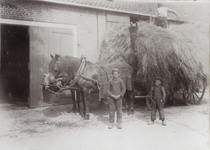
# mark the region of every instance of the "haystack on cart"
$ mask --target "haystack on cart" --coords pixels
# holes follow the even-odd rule
[[[208,64],[209,59],[207,55],[209,50],[208,36],[202,34],[196,26],[188,24],[177,26],[170,30],[162,29],[144,22],[139,22],[135,24],[127,25],[122,24],[114,26],[104,36],[100,50],[100,61],[109,62],[119,61],[128,63],[135,71],[135,78],[146,90],[140,91],[140,93],[147,93],[145,94],[136,94],[134,98],[146,98],[146,103],[148,108],[151,109],[151,102],[149,98],[148,92],[153,84],[152,81],[155,77],[161,77],[164,81],[164,85],[167,95],[167,101],[174,101],[182,99],[186,105],[194,105],[200,103],[205,93],[205,88],[207,84],[208,68],[205,64]],[[138,90],[142,88],[137,86]]]

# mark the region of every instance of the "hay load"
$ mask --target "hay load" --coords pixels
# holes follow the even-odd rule
[[[184,45],[186,40],[187,42],[187,44],[190,49],[196,53],[197,59],[201,62],[204,67],[204,72],[205,74],[209,74],[209,25],[203,24],[184,24],[182,25],[173,27],[171,30],[177,32],[183,36],[184,38],[183,43]]]
[[[129,25],[123,24],[117,24],[119,25],[114,25],[108,32],[107,31],[103,37],[103,38],[100,49],[100,54],[99,58],[101,62],[106,62],[110,63],[114,61],[119,61],[128,62],[132,61],[132,52],[133,50],[131,45],[130,30],[129,32],[130,27]]]
[[[105,35],[101,45],[100,52],[100,60],[108,62],[120,61],[124,61],[128,63],[132,66],[135,71],[135,79],[141,87],[146,90],[149,90],[152,84],[152,80],[157,76],[162,78],[166,89],[167,93],[170,93],[179,89],[182,88],[186,89],[204,86],[206,86],[207,82],[206,75],[208,71],[203,60],[204,55],[206,52],[209,57],[208,52],[209,48],[208,43],[208,37],[204,35],[200,32],[196,32],[194,28],[193,33],[183,29],[186,27],[181,27],[182,31],[178,27],[176,28],[166,30],[143,22],[139,22],[137,26],[133,25],[129,27],[121,25],[115,26]],[[128,37],[131,37],[129,42]]]

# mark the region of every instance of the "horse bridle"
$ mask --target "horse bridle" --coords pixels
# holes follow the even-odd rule
[[[60,69],[60,65],[61,61],[59,57],[58,60],[57,60],[55,65],[54,70],[58,71]]]

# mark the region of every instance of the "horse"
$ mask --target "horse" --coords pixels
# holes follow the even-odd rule
[[[45,75],[44,82],[45,86],[46,84],[45,88],[48,88],[49,85],[53,85],[52,86],[61,88],[70,85],[70,83],[72,79],[73,78],[69,76],[69,74],[63,71],[64,72],[56,72],[56,67],[54,71],[53,71],[49,69],[49,72],[54,72],[53,76],[52,74],[51,76],[50,73],[44,74]],[[78,88],[74,86],[75,89],[70,88],[71,95],[72,97],[73,105],[72,112],[74,113],[79,112],[81,115],[80,110],[80,100],[81,94],[80,89],[76,89]],[[52,79],[50,79],[54,76],[56,78]],[[51,57],[52,58],[53,58],[52,54]],[[50,66],[49,68],[51,68]]]
[[[107,92],[105,87],[104,89],[102,85],[106,85],[108,84],[108,80],[104,83],[97,82],[102,79],[101,75],[99,72],[103,69],[100,69],[102,65],[99,63],[93,63],[86,60],[85,60],[83,64],[81,60],[82,59],[71,56],[61,56],[57,54],[54,56],[51,55],[51,60],[49,64],[49,70],[48,77],[46,77],[46,81],[48,79],[49,83],[57,82],[55,81],[59,78],[58,76],[60,73],[65,72],[69,75],[74,84],[71,84],[75,87],[79,88],[80,91],[77,93],[81,93],[82,98],[84,107],[83,112],[84,117],[85,121],[90,119],[89,112],[89,106],[90,96],[93,91],[103,91]],[[118,68],[120,70],[127,69],[122,76],[126,80],[123,80],[125,84],[126,86],[127,84],[126,91],[124,97],[126,100],[126,109],[130,115],[134,113],[133,104],[134,95],[133,80],[133,70],[128,64],[120,62],[121,63],[116,63],[108,64],[111,68],[117,68],[120,64],[121,68]],[[132,75],[131,76],[130,80],[126,78],[125,74],[129,74],[128,73]],[[105,97],[100,97],[103,98]]]

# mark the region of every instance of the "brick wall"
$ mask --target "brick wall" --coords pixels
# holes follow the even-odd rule
[[[0,0],[0,12],[1,10],[0,16],[1,18],[19,20],[33,21],[40,22],[55,23],[73,25],[77,25],[77,53],[79,58],[83,54],[87,55],[87,59],[94,62],[98,61],[98,48],[100,45],[103,34],[106,30],[107,24],[107,20],[106,16],[107,12],[85,8],[80,8],[78,7],[61,5],[49,3],[33,2],[24,1],[4,0]],[[196,5],[193,3],[189,3],[188,5],[182,5],[179,3],[169,3],[165,4],[170,8],[175,8],[178,12],[185,11],[186,16],[193,18],[196,18],[196,21],[200,22],[201,20],[205,20],[209,23],[209,17],[207,17],[209,14],[209,10],[204,8],[210,7],[203,4],[204,3],[200,3]],[[155,6],[156,8],[156,4],[152,3],[147,3],[149,7]],[[184,6],[185,6],[189,6],[191,8],[186,10]],[[192,12],[199,9],[199,12],[193,13]],[[154,9],[148,9],[149,10],[156,10]],[[142,7],[145,6],[141,4]],[[191,12],[186,11],[191,10]]]
[[[34,2],[29,2],[5,0],[0,2],[0,17],[6,19],[22,20],[29,21],[43,22],[52,23],[66,24],[71,25],[77,25],[77,53],[79,58],[83,54],[87,55],[87,59],[94,62],[98,61],[98,47],[100,42],[100,38],[101,38],[106,29],[105,14],[103,11],[91,10],[92,9],[79,8],[70,6],[58,5],[46,3]]]

